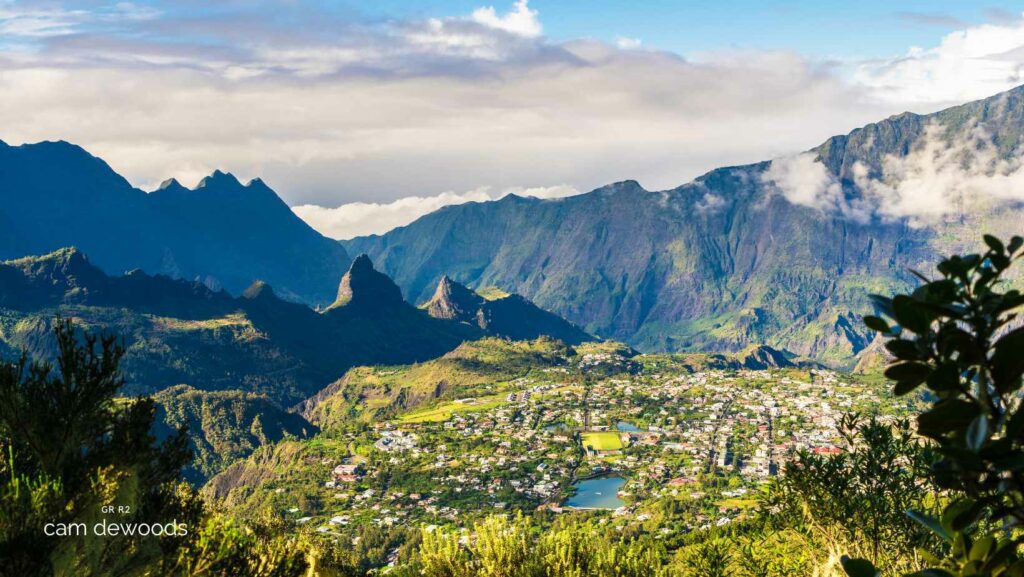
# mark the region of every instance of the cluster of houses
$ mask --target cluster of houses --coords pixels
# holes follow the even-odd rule
[[[431,492],[391,486],[386,493],[375,493],[364,480],[373,474],[366,463],[345,462],[334,467],[326,484],[330,487],[361,487],[354,497],[342,500],[352,507],[372,512],[375,522],[383,523],[415,514],[430,518],[458,520],[461,506],[487,507],[499,510],[530,505],[556,510],[576,479],[603,470],[619,471],[630,481],[623,490],[632,504],[618,512],[622,515],[641,514],[643,500],[668,494],[704,498],[703,478],[710,471],[736,475],[744,486],[714,493],[714,500],[741,494],[781,470],[781,464],[802,448],[824,454],[840,451],[834,424],[856,403],[879,403],[877,395],[866,389],[844,389],[834,373],[819,370],[806,380],[796,374],[765,371],[704,371],[686,374],[625,376],[600,380],[586,387],[559,382],[537,384],[523,380],[520,389],[503,394],[504,402],[475,410],[455,411],[442,422],[403,424],[399,421],[375,426],[374,446],[389,467],[429,472]],[[616,432],[625,449],[587,448],[580,441],[580,432]],[[728,523],[735,511],[703,515],[701,524]],[[599,354],[580,361],[591,365],[615,361],[616,356]],[[348,514],[338,514],[330,521],[349,522]],[[622,421],[639,425],[622,431]]]

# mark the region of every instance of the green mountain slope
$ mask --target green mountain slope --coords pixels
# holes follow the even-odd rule
[[[871,308],[867,293],[903,291],[915,283],[907,269],[928,270],[941,254],[978,243],[981,230],[1002,234],[1019,232],[1020,214],[1018,204],[981,204],[926,224],[880,214],[861,219],[836,210],[793,204],[765,179],[771,163],[717,169],[676,189],[651,193],[632,181],[619,182],[576,197],[546,200],[508,196],[498,201],[449,206],[383,235],[343,241],[348,251],[366,253],[416,302],[425,302],[444,273],[473,287],[502,286],[602,337],[625,341],[643,350],[737,351],[752,343],[763,343],[831,364],[849,366],[872,339],[858,319]],[[1024,88],[928,116],[903,114],[832,139],[811,151],[837,185],[842,202],[855,208],[873,200],[860,186],[857,170],[880,179],[886,159],[905,159],[935,139],[943,150],[952,148],[956,140],[969,136],[1007,159],[1017,153],[1024,131]]]
[[[355,365],[408,363],[431,359],[450,351],[464,341],[481,337],[481,330],[455,322],[435,319],[402,300],[398,289],[363,257],[345,274],[343,283],[356,289],[351,301],[320,313],[303,305],[280,300],[267,283],[255,283],[239,298],[211,290],[202,284],[133,272],[121,277],[108,277],[76,249],[64,249],[49,255],[0,263],[0,338],[8,355],[24,349],[37,358],[50,358],[54,353],[50,326],[57,315],[73,319],[80,328],[113,333],[123,338],[127,353],[122,365],[128,394],[151,393],[182,382],[203,390],[241,390],[264,394],[286,406],[308,397]],[[398,299],[380,300],[378,290],[390,291]]]
[[[276,443],[288,437],[299,439],[308,438],[317,432],[317,428],[298,414],[287,412],[264,396],[238,391],[201,391],[185,384],[165,389],[154,396],[158,408],[155,430],[158,439],[164,438],[182,426],[187,426],[194,461],[183,473],[187,480],[198,485],[236,460],[247,456],[260,446]]]
[[[298,406],[298,411],[310,421],[325,430],[356,422],[372,422],[426,404],[464,397],[488,397],[501,394],[511,381],[526,377],[532,372],[565,365],[576,352],[562,342],[545,337],[532,341],[511,341],[491,337],[467,343],[437,359],[413,365],[374,367],[367,366],[350,369],[344,376]]]

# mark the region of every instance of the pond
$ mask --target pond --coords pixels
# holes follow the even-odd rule
[[[587,509],[614,509],[627,505],[617,494],[627,480],[617,474],[580,481],[575,484],[576,493],[566,501],[565,506],[574,508]]]
[[[617,429],[622,432],[640,432],[640,429],[638,427],[631,423],[623,421],[619,421],[617,424]]]

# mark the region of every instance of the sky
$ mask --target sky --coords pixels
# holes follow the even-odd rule
[[[1020,84],[1024,55],[1024,4],[1000,3],[861,1],[614,2],[609,0],[377,0],[373,2],[198,0],[117,2],[0,0],[0,139],[9,144],[61,139],[83,146],[145,191],[171,176],[190,186],[215,169],[267,181],[311,226],[334,238],[383,232],[446,204],[493,199],[511,193],[550,198],[580,193],[613,182],[633,178],[652,191],[678,186],[715,167],[772,159],[811,148],[828,137],[906,110],[923,113],[990,95]]]

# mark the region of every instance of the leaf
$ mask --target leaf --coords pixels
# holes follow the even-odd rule
[[[970,402],[959,399],[946,399],[938,403],[930,410],[918,415],[918,427],[921,434],[932,437],[940,436],[946,433],[966,428],[981,411],[979,407]]]
[[[1004,335],[994,346],[995,351],[992,357],[992,379],[996,389],[1002,393],[1013,391],[1020,387],[1021,376],[1024,372],[1024,327],[1020,327]]]
[[[894,319],[903,327],[917,334],[927,333],[934,318],[920,303],[905,295],[896,295],[892,301],[892,307]]]
[[[885,343],[885,348],[895,357],[900,360],[920,360],[922,356],[915,342],[909,340],[899,339],[891,339]]]
[[[982,413],[977,415],[967,428],[965,440],[967,445],[971,450],[976,451],[980,450],[988,438],[988,420],[986,415]]]
[[[851,558],[845,555],[841,557],[841,563],[845,573],[850,577],[876,577],[880,576],[880,572],[875,568],[871,562],[865,559],[855,558]]]
[[[1001,253],[1005,251],[1003,243],[997,238],[991,235],[985,234],[983,237],[984,242],[994,251],[998,253]]]
[[[974,542],[969,553],[969,559],[975,561],[984,561],[995,548],[996,544],[996,540],[989,534]]]
[[[882,314],[891,318],[894,318],[892,307],[892,300],[891,298],[876,294],[870,294],[869,297],[878,311]]]
[[[1011,565],[1009,569],[1003,573],[1001,577],[1024,577],[1024,561],[1018,561]]]
[[[1020,236],[1013,236],[1008,246],[1008,252],[1012,254],[1017,252],[1024,244],[1024,239]]]
[[[882,318],[875,316],[865,316],[863,319],[865,325],[870,329],[882,333],[887,334],[891,331],[889,325]]]
[[[926,364],[918,362],[904,362],[893,365],[886,369],[885,376],[891,380],[896,381],[895,390],[895,395],[904,395],[912,391],[923,382],[928,377],[932,370],[930,366]]]
[[[906,515],[934,533],[948,543],[953,543],[953,536],[942,526],[938,519],[922,513],[912,510],[907,510]]]
[[[958,502],[956,507],[951,506],[946,510],[949,514],[948,524],[951,529],[955,531],[961,531],[977,522],[986,507],[983,503],[967,499],[962,501]],[[944,515],[943,524],[945,525],[947,520]]]
[[[951,362],[947,362],[940,365],[928,375],[926,381],[928,388],[935,391],[946,391],[956,389],[960,383],[960,375],[958,366]]]

